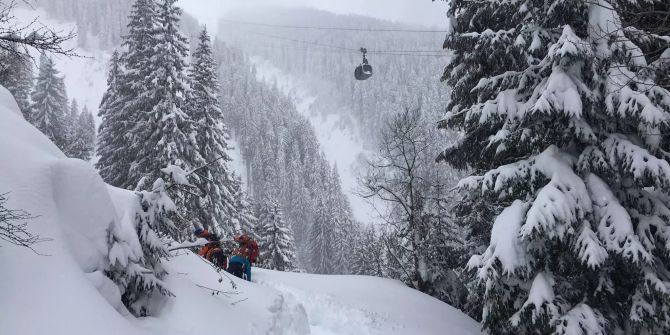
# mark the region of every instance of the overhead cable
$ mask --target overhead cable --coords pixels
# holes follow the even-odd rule
[[[420,29],[416,30],[410,29],[388,28],[358,28],[336,27],[303,26],[295,25],[286,25],[272,24],[226,19],[221,19],[220,21],[236,24],[257,26],[277,28],[292,29],[319,30],[351,31],[381,32],[395,32],[418,33],[447,33],[447,30],[442,30]]]

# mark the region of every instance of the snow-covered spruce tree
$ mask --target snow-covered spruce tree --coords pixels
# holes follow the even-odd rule
[[[31,94],[30,119],[31,123],[49,138],[54,143],[63,150],[66,146],[66,122],[65,117],[68,104],[63,80],[59,76],[59,72],[56,68],[53,59],[42,54],[40,58],[39,73],[36,79],[34,88]]]
[[[199,43],[192,57],[192,62],[189,72],[189,78],[191,82],[191,94],[189,102],[189,116],[193,120],[195,129],[195,138],[197,150],[204,161],[211,164],[197,173],[202,177],[197,187],[207,196],[200,201],[200,220],[204,226],[217,230],[219,234],[232,236],[235,228],[227,219],[232,217],[236,209],[232,185],[235,181],[230,174],[227,163],[231,160],[227,153],[229,136],[226,126],[223,122],[223,115],[220,108],[218,96],[220,90],[208,32],[204,27],[199,36]]]
[[[96,166],[104,180],[111,185],[128,189],[134,189],[142,177],[136,167],[139,147],[147,145],[144,137],[147,125],[140,122],[143,118],[147,118],[155,104],[154,97],[148,93],[147,81],[156,67],[149,67],[149,62],[157,51],[158,39],[161,35],[158,21],[157,6],[154,0],[136,0],[133,4],[129,16],[127,28],[128,32],[123,41],[123,49],[119,56],[115,51],[110,62],[108,76],[107,89],[100,104],[99,115],[102,119],[99,131],[98,151],[99,159]],[[157,81],[154,85],[160,85]]]
[[[71,148],[76,139],[76,134],[77,124],[79,116],[79,108],[76,99],[73,99],[65,112],[64,123],[65,148],[64,152],[68,157],[72,157]]]
[[[464,242],[458,249],[456,260],[458,261],[463,283],[467,289],[467,296],[464,305],[459,308],[474,319],[480,321],[482,317],[482,293],[479,289],[476,278],[477,273],[466,268],[469,257],[475,254],[482,254],[489,245],[492,225],[496,216],[502,209],[499,204],[493,206],[485,197],[479,197],[478,193],[472,194],[463,194],[461,199],[455,201],[452,211],[456,222],[461,229],[455,236],[464,236]]]
[[[252,205],[252,201],[244,191],[241,179],[237,176],[233,176],[234,182],[231,189],[234,202],[234,209],[230,218],[230,226],[234,227],[235,232],[243,232],[248,234],[256,239],[258,238],[255,229],[258,220],[254,213],[254,209]]]
[[[167,192],[167,186],[164,180],[160,178],[155,181],[150,190],[137,191],[138,201],[135,219],[135,226],[141,248],[140,252],[133,247],[132,240],[126,236],[120,227],[114,225],[109,234],[109,253],[110,267],[107,271],[107,276],[117,284],[122,294],[122,303],[136,316],[154,315],[156,306],[152,305],[156,295],[172,296],[171,292],[166,288],[162,280],[167,273],[160,263],[162,259],[169,258],[169,253],[163,240],[174,229],[174,225],[170,218],[172,213],[176,212],[176,207]],[[164,172],[173,172],[173,169],[164,169]]]
[[[295,269],[296,249],[292,232],[283,218],[282,210],[277,201],[269,198],[261,208],[258,219],[258,225],[255,230],[259,239],[259,246],[261,251],[260,258],[261,261],[260,266],[268,269],[283,271],[289,271]]]
[[[142,71],[148,76],[138,79],[142,85],[140,93],[130,107],[135,107],[138,115],[131,131],[137,136],[139,141],[131,142],[137,153],[130,175],[130,180],[137,182],[141,180],[154,180],[162,176],[160,171],[163,166],[174,165],[186,170],[201,167],[204,163],[192,140],[193,132],[193,122],[187,113],[187,98],[189,94],[185,61],[188,52],[186,38],[178,31],[181,9],[175,6],[176,0],[165,0],[160,3],[157,13],[158,29],[155,34],[155,44],[153,49],[145,51],[150,54],[140,55],[145,58],[139,61],[143,66]],[[184,201],[183,195],[172,195],[176,202]]]
[[[78,115],[74,125],[72,141],[69,146],[68,153],[69,151],[69,157],[82,159],[87,161],[91,159],[95,150],[95,139],[96,135],[94,122],[92,114],[88,110],[85,105],[82,112]]]
[[[97,148],[97,156],[99,157],[96,166],[100,174],[107,183],[121,188],[126,183],[129,166],[128,162],[133,156],[120,149],[125,142],[124,136],[128,135],[122,131],[129,128],[126,120],[124,120],[124,112],[120,107],[120,96],[122,68],[119,52],[115,49],[108,64],[107,87],[99,106],[98,115],[101,119],[101,123],[98,129]]]
[[[334,251],[335,253],[334,267],[335,265],[334,273],[341,274],[352,274],[351,263],[356,242],[355,237],[359,225],[352,219],[351,209],[348,201],[341,188],[339,172],[336,163],[332,168],[328,181],[328,194],[333,207],[333,214],[336,219]]]
[[[648,68],[649,61],[633,39],[637,27],[622,27],[618,13],[622,7],[639,11],[640,1],[553,1],[549,3],[521,2],[475,2],[456,0],[449,3],[451,31],[444,44],[451,56],[443,78],[454,89],[442,127],[461,131],[463,136],[439,157],[454,166],[473,168],[478,175],[461,180],[460,187],[472,199],[481,199],[494,206],[503,206],[492,225],[490,243],[483,253],[472,257],[468,265],[476,270],[483,296],[482,324],[492,333],[615,334],[661,334],[670,331],[670,279],[669,268],[670,236],[670,164],[661,144],[668,142],[670,111],[670,93],[655,84],[654,72]]]
[[[33,66],[30,57],[14,52],[4,52],[0,51],[0,85],[4,86],[14,97],[25,118],[29,120],[30,93],[33,85]]]
[[[361,227],[358,233],[354,238],[352,257],[350,261],[351,265],[350,272],[356,275],[367,275],[380,277],[384,277],[384,248],[380,240],[375,231],[374,226],[371,225],[366,227]]]
[[[323,199],[318,199],[316,206],[316,214],[314,220],[308,232],[307,251],[310,272],[320,274],[332,274],[335,270],[335,261],[336,252],[334,243],[336,236],[336,221]]]

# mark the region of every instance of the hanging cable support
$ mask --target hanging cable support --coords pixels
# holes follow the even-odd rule
[[[254,22],[225,19],[220,19],[220,21],[226,22],[234,24],[257,26],[277,28],[292,29],[317,30],[351,31],[381,32],[395,32],[418,33],[447,33],[447,30],[436,30],[426,29],[424,30],[420,29],[416,30],[410,29],[388,28],[357,28],[335,27],[304,26],[294,25],[287,25],[271,24]]]

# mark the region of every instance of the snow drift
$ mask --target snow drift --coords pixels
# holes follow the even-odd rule
[[[37,253],[25,248],[0,243],[0,311],[0,334],[199,334],[221,332],[238,334],[480,334],[478,324],[457,310],[433,298],[410,289],[398,282],[379,278],[350,276],[321,276],[253,269],[254,284],[228,277],[214,271],[211,265],[189,251],[179,250],[164,265],[168,273],[163,282],[176,297],[163,299],[153,317],[137,319],[128,312],[121,302],[119,288],[103,274],[115,254],[110,255],[110,230],[132,250],[140,250],[133,221],[137,199],[135,193],[107,186],[91,165],[82,161],[68,158],[39,131],[24,120],[9,92],[0,86],[0,193],[9,192],[7,207],[26,211],[36,217],[28,222],[29,231],[51,240],[35,245]]]

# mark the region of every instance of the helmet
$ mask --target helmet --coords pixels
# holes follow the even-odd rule
[[[237,235],[235,238],[235,240],[241,243],[245,243],[249,241],[250,239],[248,235],[246,234],[240,234],[242,235]]]
[[[204,232],[205,231],[201,228],[197,227],[195,228],[194,228],[193,232],[195,236],[199,236],[203,234]]]

